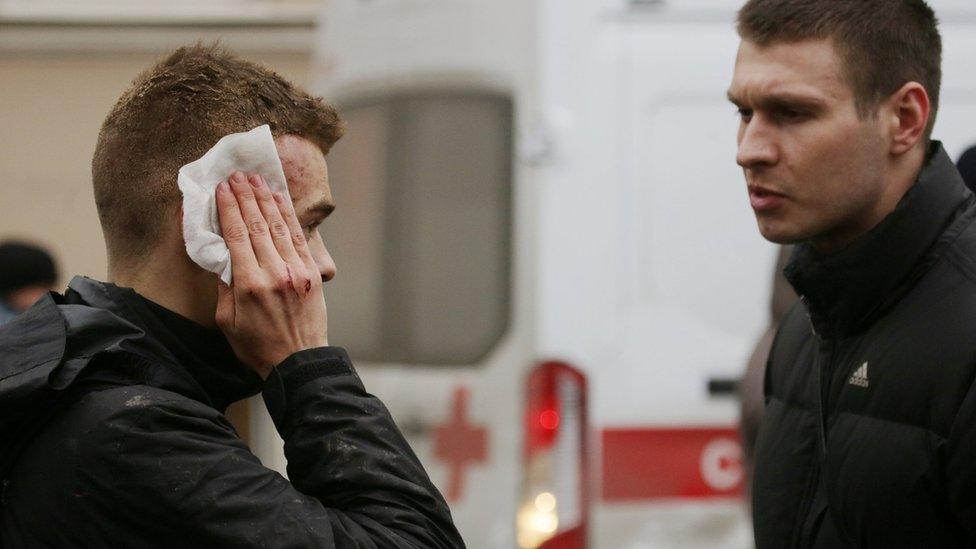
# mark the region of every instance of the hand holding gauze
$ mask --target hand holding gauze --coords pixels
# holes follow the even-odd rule
[[[179,171],[178,184],[183,196],[183,235],[189,257],[204,269],[218,274],[225,284],[230,284],[232,279],[232,265],[230,253],[221,233],[215,201],[215,193],[219,183],[229,180],[231,175],[238,171],[251,174],[260,174],[272,192],[281,193],[291,203],[286,181],[269,126],[264,124],[247,132],[231,134],[222,138],[206,153],[199,159],[183,166]]]

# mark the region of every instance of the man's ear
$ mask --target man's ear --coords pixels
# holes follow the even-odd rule
[[[186,252],[183,218],[184,220],[184,211],[181,203],[178,210],[179,215],[178,218],[178,224],[176,234],[178,236],[180,245],[183,250],[183,255],[189,257],[187,250]]]
[[[184,212],[182,204],[178,207],[178,233],[182,241],[184,239],[183,230],[183,226]]]
[[[894,155],[901,155],[913,149],[925,136],[931,113],[931,103],[927,92],[923,86],[916,82],[908,82],[887,100],[886,111],[890,121],[889,132],[891,147],[890,152]]]

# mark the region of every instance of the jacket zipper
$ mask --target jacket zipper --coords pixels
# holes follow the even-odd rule
[[[817,403],[820,457],[826,457],[826,436],[828,411],[827,409],[830,386],[832,376],[834,344],[832,339],[824,339],[817,332],[809,312],[808,300],[804,295],[799,297],[803,303],[811,328],[811,332],[817,344],[816,348],[817,352],[814,363],[818,389],[818,396]],[[828,360],[822,360],[825,353]]]
[[[800,296],[809,319],[812,334],[816,344],[816,353],[814,364],[818,391],[817,400],[817,437],[818,447],[814,456],[814,460],[802,504],[802,511],[799,515],[800,519],[795,527],[791,548],[800,549],[804,540],[805,531],[816,502],[822,475],[824,471],[823,463],[826,455],[827,395],[831,378],[832,362],[834,347],[833,341],[822,339],[815,329],[812,319],[809,315],[809,310],[805,296]],[[813,543],[813,536],[806,542]]]
[[[822,361],[817,369],[819,393],[818,419],[819,425],[820,458],[826,458],[826,435],[829,411],[828,407],[830,403],[829,398],[830,387],[832,379],[834,342],[829,341],[822,341],[822,345],[827,349],[827,361]],[[820,353],[817,354],[819,359]]]

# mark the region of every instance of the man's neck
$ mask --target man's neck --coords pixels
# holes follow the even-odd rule
[[[894,159],[885,174],[886,185],[883,193],[872,209],[862,218],[863,222],[859,226],[850,227],[843,231],[816,239],[811,242],[814,248],[822,254],[829,255],[845,249],[858,238],[870,231],[894,211],[902,199],[916,182],[928,159],[928,146],[919,146],[911,151]]]
[[[154,259],[149,261],[136,270],[110,269],[109,281],[119,286],[132,288],[140,295],[203,326],[215,328],[216,294],[216,275],[204,271],[191,262],[185,257],[169,260]]]

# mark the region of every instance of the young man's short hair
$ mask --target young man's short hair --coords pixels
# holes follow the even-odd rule
[[[180,48],[137,77],[117,102],[103,123],[91,164],[95,199],[109,254],[110,263],[116,265],[134,265],[149,256],[166,226],[170,226],[182,200],[176,179],[179,168],[201,156],[224,135],[248,130],[269,123],[273,135],[294,134],[314,142],[325,155],[343,133],[343,125],[335,109],[267,68],[234,56],[219,46],[198,44]]]
[[[930,137],[938,107],[941,78],[942,45],[935,13],[923,0],[748,0],[738,14],[738,32],[742,38],[762,46],[783,42],[797,42],[810,39],[831,39],[844,62],[846,73],[854,91],[857,108],[862,117],[872,114],[881,102],[907,83],[914,81],[925,87],[931,101],[931,115],[925,137]]]

